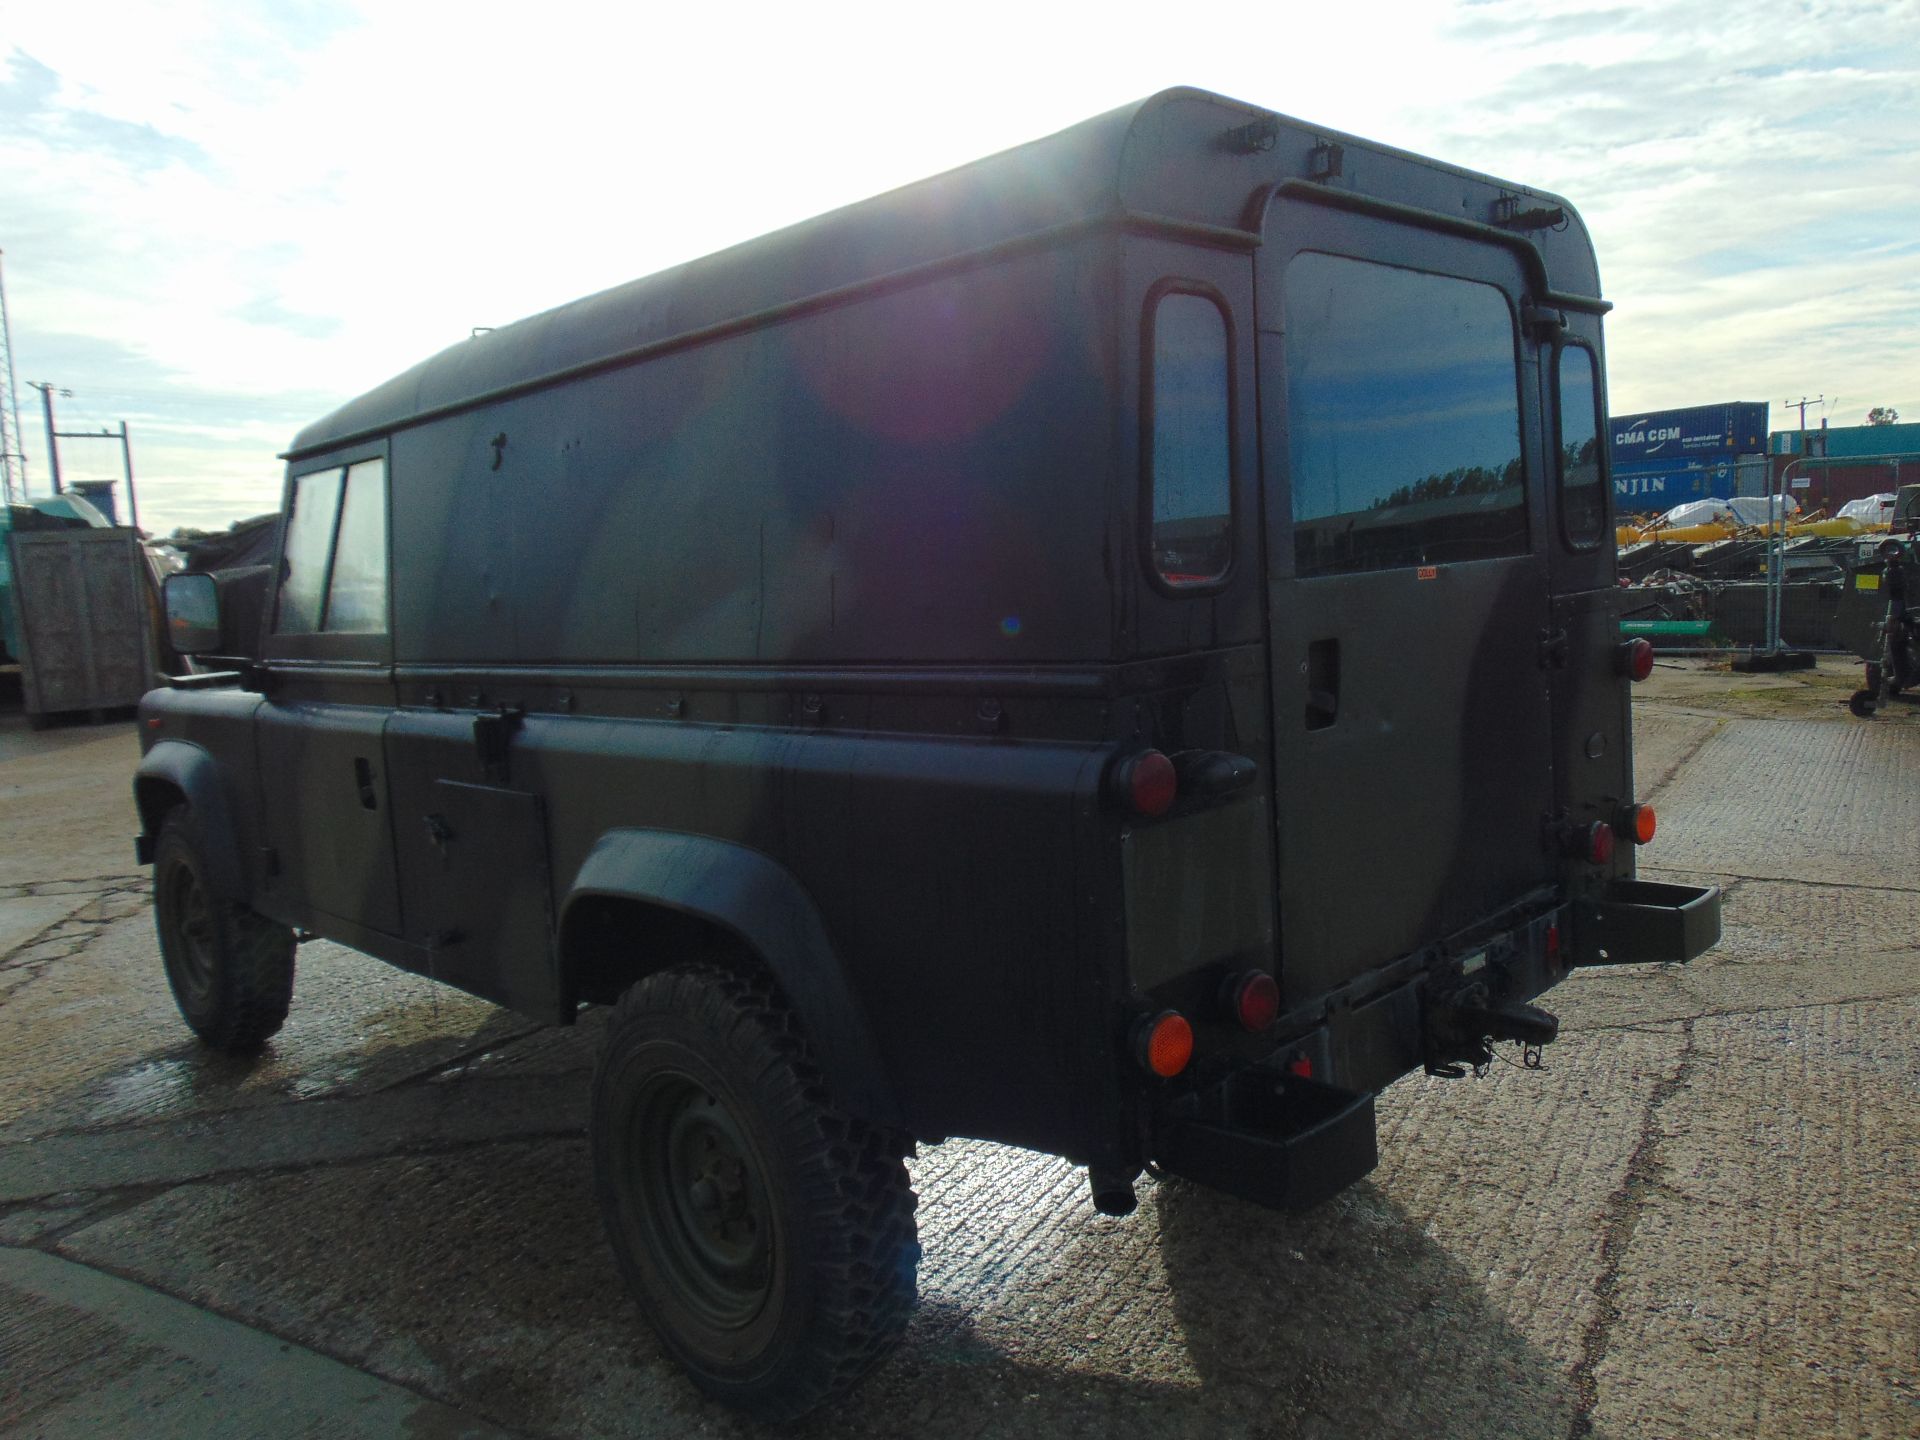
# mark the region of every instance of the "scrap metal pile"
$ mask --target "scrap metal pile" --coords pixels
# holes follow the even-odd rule
[[[1634,593],[1625,611],[1628,621],[1657,622],[1659,643],[1704,648],[1744,647],[1764,639],[1767,558],[1770,545],[1780,544],[1783,584],[1781,630],[1797,646],[1814,649],[1847,649],[1834,624],[1851,573],[1886,533],[1888,523],[1851,515],[1800,515],[1788,499],[1784,527],[1774,503],[1764,496],[1690,502],[1660,516],[1624,519],[1617,531],[1621,585]]]

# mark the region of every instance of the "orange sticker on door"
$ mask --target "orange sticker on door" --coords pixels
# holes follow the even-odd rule
[[[1438,572],[1438,566],[1420,566],[1417,570],[1417,579],[1422,581],[1431,580],[1437,578]]]

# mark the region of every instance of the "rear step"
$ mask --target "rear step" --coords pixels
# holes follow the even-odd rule
[[[1154,1153],[1161,1169],[1272,1209],[1304,1210],[1341,1191],[1371,1171],[1377,1163],[1373,1097],[1261,1066],[1238,1070],[1212,1089],[1183,1097],[1161,1112]]]

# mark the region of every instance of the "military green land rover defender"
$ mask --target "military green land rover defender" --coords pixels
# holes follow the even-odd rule
[[[1718,892],[1635,880],[1633,852],[1654,830],[1632,790],[1627,694],[1652,652],[1618,636],[1598,276],[1584,226],[1563,200],[1191,90],[1174,90],[1012,151],[460,343],[308,427],[289,450],[279,560],[246,581],[175,576],[167,598],[177,648],[239,662],[148,695],[136,792],[165,968],[186,1021],[215,1048],[256,1048],[281,1026],[294,986],[295,932],[321,935],[557,1025],[614,1006],[592,1096],[594,1170],[614,1257],[663,1342],[707,1391],[765,1417],[793,1416],[858,1378],[902,1332],[915,1296],[914,1200],[903,1159],[916,1143],[981,1136],[1085,1164],[1099,1210],[1124,1215],[1147,1166],[1271,1206],[1313,1205],[1375,1165],[1374,1095],[1401,1075],[1484,1066],[1495,1043],[1546,1044],[1558,1026],[1533,1000],[1582,964],[1688,960],[1718,938]]]

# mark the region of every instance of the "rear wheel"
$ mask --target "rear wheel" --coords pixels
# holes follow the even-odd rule
[[[165,818],[155,850],[153,904],[160,947],[169,984],[182,1016],[206,1044],[218,1050],[243,1053],[254,1050],[282,1027],[289,1010],[293,984],[295,941],[291,930],[237,903],[221,900],[208,885],[204,843],[188,807],[178,807]]]
[[[821,1082],[794,1021],[766,984],[705,966],[670,970],[634,985],[616,1009],[595,1079],[592,1126],[596,1186],[609,1237],[629,1287],[666,1346],[708,1394],[769,1421],[793,1418],[855,1382],[895,1344],[912,1311],[919,1251],[901,1142],[839,1111]]]

